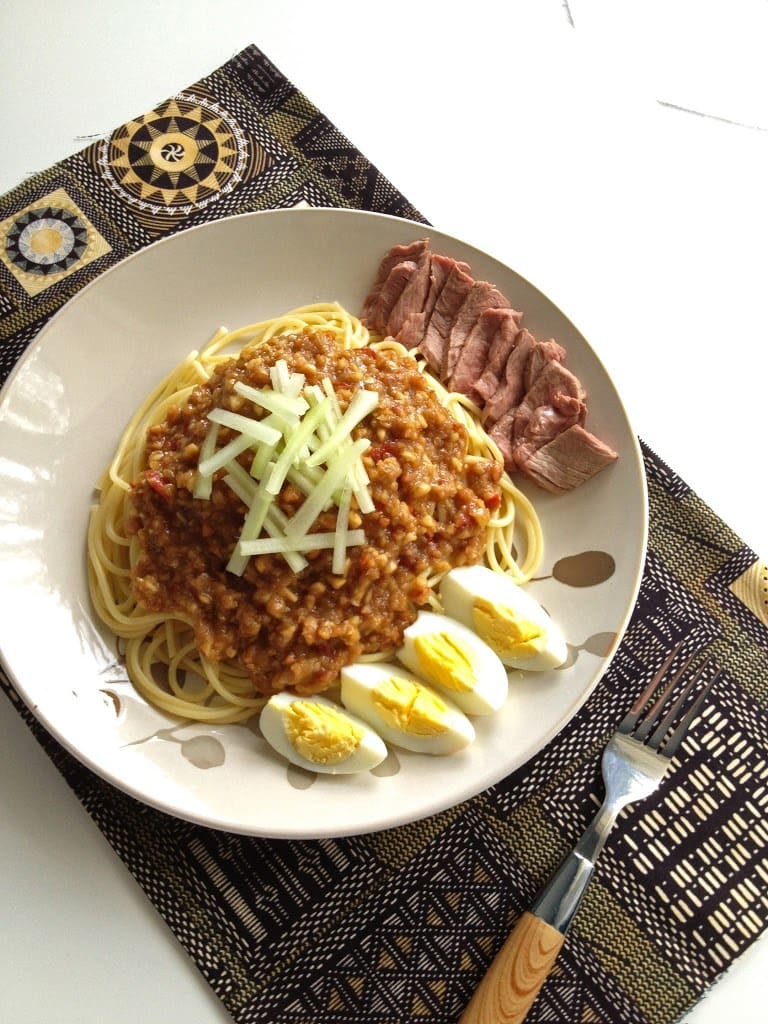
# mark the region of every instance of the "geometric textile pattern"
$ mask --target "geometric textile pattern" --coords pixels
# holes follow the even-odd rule
[[[707,580],[707,588],[731,613],[742,629],[764,641],[768,635],[768,564],[763,561],[757,561],[742,552],[738,552],[722,566]]]
[[[50,317],[87,282],[121,259],[174,232],[226,216],[297,205],[353,207],[424,221],[423,217],[279,71],[256,47],[250,46],[212,74],[115,129],[110,135],[26,181],[0,199],[0,344],[0,380],[4,379],[23,349]],[[301,140],[305,134],[315,140],[311,154],[303,151]],[[361,167],[360,173],[351,175],[351,166]]]
[[[78,269],[86,266],[110,251],[110,246],[78,206],[63,189],[57,189],[0,222],[0,260],[28,295],[36,296]]]
[[[185,214],[196,208],[201,208],[231,190],[241,178],[248,158],[245,136],[240,128],[220,106],[197,97],[181,95],[168,101],[148,114],[123,126],[101,143],[99,164],[110,187],[130,203],[154,213],[173,213],[180,208]]]
[[[673,1024],[768,924],[768,629],[764,614],[766,567],[661,459],[643,448],[650,506],[649,549],[635,612],[610,666],[588,701],[560,734],[522,768],[472,800],[427,819],[374,834],[306,842],[256,839],[212,830],[170,817],[113,788],[60,747],[30,713],[2,673],[3,690],[237,1024],[329,1024],[455,1022],[508,932],[586,825],[602,797],[600,758],[607,739],[670,647],[681,639],[688,648],[707,646],[723,670],[703,712],[687,736],[674,770],[651,798],[622,812],[553,971],[528,1015],[528,1022],[602,1022],[606,1024]],[[170,233],[225,216],[258,209],[332,205],[380,211],[424,222],[424,218],[253,45],[210,75],[0,199],[0,382],[51,315],[74,293],[113,263]]]
[[[768,563],[753,563],[732,583],[730,588],[732,592],[755,616],[764,626],[768,626]]]

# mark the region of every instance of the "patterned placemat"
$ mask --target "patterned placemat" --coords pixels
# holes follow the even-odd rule
[[[704,713],[687,739],[680,766],[655,796],[627,812],[604,854],[556,967],[530,1013],[530,1021],[593,1021],[639,1024],[675,1022],[761,933],[768,922],[768,741],[765,711],[768,683],[768,569],[656,454],[643,449],[650,494],[650,544],[637,609],[612,666],[585,707],[533,761],[486,793],[424,821],[370,835],[308,842],[258,840],[211,830],[173,819],[119,792],[77,762],[40,727],[5,678],[7,695],[238,1024],[455,1021],[509,929],[585,826],[601,796],[599,761],[603,745],[662,651],[685,634],[707,643],[725,670]],[[94,276],[160,237],[232,213],[297,205],[344,206],[385,212],[425,222],[423,217],[253,45],[206,78],[0,198],[0,380],[54,312]]]

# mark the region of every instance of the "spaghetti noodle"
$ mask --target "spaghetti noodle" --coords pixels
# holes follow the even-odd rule
[[[193,619],[183,614],[147,611],[134,596],[133,573],[139,555],[137,538],[127,530],[132,487],[145,468],[147,430],[165,419],[170,409],[184,405],[196,386],[208,382],[216,369],[230,362],[243,347],[258,346],[285,335],[319,331],[332,335],[342,349],[370,348],[412,360],[412,354],[392,340],[371,335],[363,325],[336,303],[305,306],[284,315],[230,331],[220,329],[200,352],[192,352],[164,379],[135,412],[99,485],[100,497],[91,514],[88,533],[89,585],[94,606],[101,620],[120,638],[130,679],[147,700],[170,714],[197,721],[222,723],[246,720],[262,707],[265,698],[255,693],[252,677],[237,660],[207,658],[196,645]],[[505,473],[500,480],[501,503],[493,512],[486,532],[485,561],[493,570],[510,575],[516,582],[525,582],[535,571],[542,557],[542,534],[537,515],[528,500]],[[468,439],[467,462],[491,459],[501,465],[501,454],[480,425],[478,411],[467,398],[448,391],[419,364],[424,380],[453,418],[464,426]],[[433,594],[441,576],[433,573],[426,581]]]

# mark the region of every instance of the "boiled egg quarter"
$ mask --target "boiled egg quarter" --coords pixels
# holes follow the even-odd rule
[[[445,612],[476,632],[497,654],[504,664],[517,669],[542,671],[555,668],[563,664],[567,657],[567,646],[561,631],[548,614],[532,596],[506,576],[481,565],[457,567],[446,574],[440,584],[439,595]]]
[[[271,697],[260,713],[261,734],[274,750],[293,764],[311,771],[335,774],[347,774],[369,770],[383,761],[387,755],[385,743],[364,722],[349,714],[327,699],[316,697],[300,697],[284,691]]]
[[[473,726],[460,709],[401,666],[383,662],[363,662],[344,667],[341,672],[341,700],[343,705],[364,720],[387,742],[413,752],[434,755],[446,755],[454,753],[473,741],[475,734]]]
[[[449,616],[423,610],[404,633],[403,645],[397,651],[398,660],[413,672],[447,695],[465,713],[473,715],[489,714],[499,709],[506,699],[508,691],[508,679],[506,670],[499,656],[471,629]]]

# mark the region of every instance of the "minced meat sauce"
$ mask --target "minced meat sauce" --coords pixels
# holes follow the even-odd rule
[[[212,661],[233,660],[246,669],[258,693],[269,694],[290,687],[303,694],[322,691],[333,682],[342,666],[365,654],[394,648],[429,597],[427,577],[456,565],[477,563],[483,555],[490,512],[499,505],[500,465],[488,460],[467,460],[467,431],[444,409],[410,357],[371,348],[343,350],[329,333],[311,332],[272,339],[217,367],[209,381],[196,387],[183,406],[171,408],[164,421],[148,430],[147,466],[133,486],[128,531],[139,538],[139,556],[133,571],[134,595],[146,610],[181,614],[193,621],[198,649]],[[296,575],[280,554],[252,557],[242,578],[224,569],[241,531],[246,505],[216,475],[210,500],[192,498],[199,450],[210,424],[205,415],[216,406],[258,418],[264,413],[233,390],[238,379],[256,388],[270,387],[269,368],[283,358],[291,370],[304,374],[308,386],[330,377],[343,411],[359,387],[379,392],[379,405],[352,433],[372,440],[363,457],[376,510],[363,516],[353,510],[349,526],[364,529],[368,543],[348,549],[344,575],[332,575],[330,551],[307,552],[308,566]],[[289,517],[299,508],[304,495],[287,483],[276,500]],[[337,512],[334,507],[318,518],[311,531],[334,530]],[[218,440],[219,447],[236,435],[222,427]],[[239,457],[247,470],[253,453]]]

